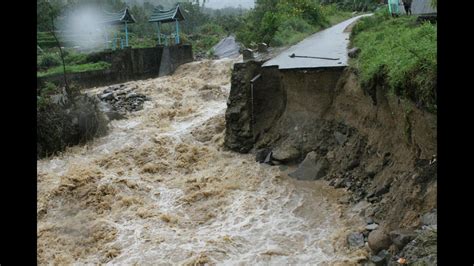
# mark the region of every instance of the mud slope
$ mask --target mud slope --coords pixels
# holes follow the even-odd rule
[[[411,102],[397,97],[387,92],[383,84],[377,84],[372,88],[360,88],[356,74],[349,69],[334,68],[311,70],[279,70],[272,68],[261,68],[259,62],[248,62],[235,65],[228,109],[226,115],[227,129],[225,139],[226,146],[238,152],[256,152],[262,159],[269,152],[274,163],[299,164],[309,152],[315,152],[315,163],[323,162],[328,167],[322,174],[333,186],[347,188],[353,192],[351,202],[365,202],[367,206],[364,212],[366,216],[381,224],[381,230],[388,231],[401,228],[415,229],[420,227],[422,215],[436,208],[436,193],[437,179],[435,158],[437,153],[436,116],[419,109]]]
[[[230,86],[230,71],[235,60],[224,60],[195,62],[180,66],[173,76],[130,82],[130,86],[137,87],[136,92],[148,96],[152,100],[144,102],[144,109],[128,115],[127,119],[112,121],[109,134],[86,145],[71,148],[59,156],[38,160],[38,264],[78,264],[141,265],[158,264],[162,265],[267,264],[354,265],[368,254],[364,249],[347,249],[345,244],[346,234],[364,226],[356,211],[338,202],[348,195],[344,189],[335,189],[322,182],[305,182],[291,179],[276,166],[262,165],[254,161],[254,156],[224,150],[225,112]],[[91,94],[101,92],[104,87],[87,91]]]

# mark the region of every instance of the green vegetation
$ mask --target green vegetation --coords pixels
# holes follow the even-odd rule
[[[54,38],[52,34],[48,32],[38,32],[37,35],[37,43],[40,47],[44,49],[47,48],[52,48],[56,46],[56,43]]]
[[[66,68],[66,72],[69,73],[74,73],[90,71],[97,70],[102,70],[107,69],[111,67],[111,64],[104,62],[97,62],[95,63],[90,63],[74,65],[67,65]],[[37,76],[40,77],[50,76],[58,74],[60,74],[64,71],[62,66],[58,66],[56,67],[50,68],[46,71],[37,72]]]
[[[352,16],[351,12],[339,9],[336,4],[328,4],[324,5],[312,0],[257,0],[254,9],[243,17],[244,21],[243,26],[237,30],[237,39],[245,45],[250,46],[257,43],[264,42],[272,46],[280,46],[293,44],[301,40],[309,35]]]
[[[374,16],[361,19],[354,28],[351,35],[353,45],[361,49],[360,56],[352,63],[360,71],[360,79],[363,86],[369,86],[376,80],[383,79],[393,93],[405,97],[414,101],[432,112],[436,112],[437,64],[437,26],[426,22],[421,24],[417,23],[415,17],[405,17],[393,18],[389,17],[387,12],[377,12]]]
[[[358,12],[374,11],[376,8],[381,6],[380,1],[374,0],[321,0],[322,5],[323,4],[332,4],[336,5],[338,9],[346,11],[360,11]]]

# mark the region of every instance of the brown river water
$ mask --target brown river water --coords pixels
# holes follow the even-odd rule
[[[132,113],[126,119],[111,121],[109,134],[85,145],[72,147],[57,156],[39,160],[37,165],[38,177],[38,264],[70,265],[98,264],[119,265],[354,265],[367,255],[365,250],[349,250],[346,246],[346,234],[365,226],[355,209],[339,203],[346,195],[345,189],[334,189],[322,181],[298,181],[290,178],[277,167],[256,163],[253,155],[245,155],[225,150],[223,146],[225,123],[224,117],[232,67],[239,58],[193,62],[182,66],[171,76],[126,83],[137,88],[136,92],[147,95],[152,100],[146,102],[143,110]],[[87,93],[97,93],[104,88],[89,89]]]

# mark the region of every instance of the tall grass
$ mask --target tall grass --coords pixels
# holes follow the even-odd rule
[[[66,66],[66,72],[69,73],[74,73],[90,71],[97,70],[102,70],[107,69],[111,67],[111,64],[110,64],[106,62],[98,62],[94,63],[90,63],[75,65],[70,65]],[[62,73],[63,71],[63,67],[61,66],[56,66],[58,67],[49,68],[48,70],[40,72],[37,72],[37,77],[41,77],[50,76]]]
[[[354,27],[351,37],[353,45],[362,49],[359,57],[352,63],[360,71],[360,80],[365,87],[378,77],[382,77],[392,92],[398,95],[404,96],[416,102],[430,111],[436,112],[437,68],[437,26],[427,22],[421,24],[417,23],[415,17],[390,18],[384,13],[378,13],[371,17],[364,18]]]

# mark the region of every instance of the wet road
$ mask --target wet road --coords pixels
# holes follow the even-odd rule
[[[274,58],[266,62],[262,67],[278,66],[279,69],[311,68],[336,67],[347,66],[348,57],[347,54],[347,47],[349,43],[349,32],[344,30],[352,23],[358,19],[365,16],[369,16],[371,14],[354,17],[322,31],[316,33],[295,45],[289,48]],[[314,58],[316,57],[323,57],[327,59]],[[292,53],[296,57],[291,58]]]

